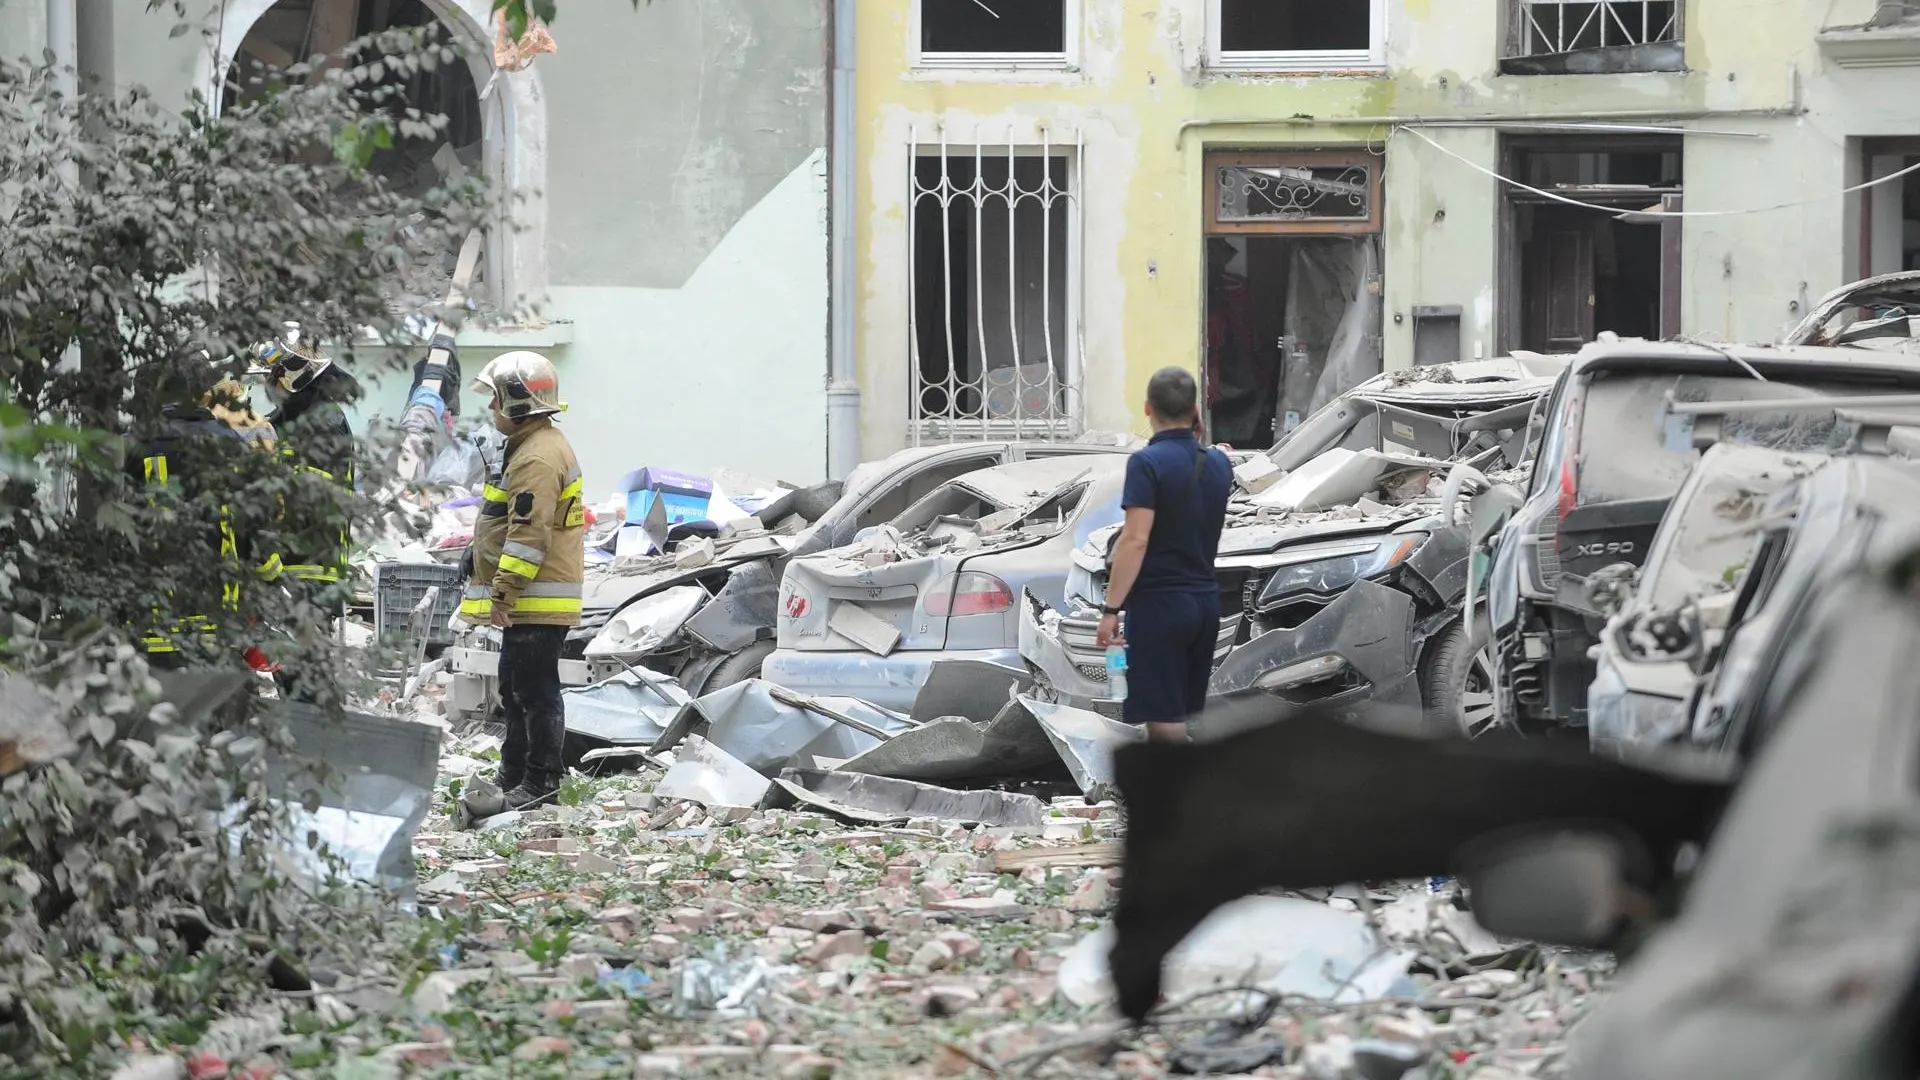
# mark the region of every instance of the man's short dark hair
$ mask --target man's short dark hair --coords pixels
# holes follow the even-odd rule
[[[1157,371],[1149,380],[1147,392],[1148,405],[1158,418],[1168,421],[1188,420],[1196,416],[1198,389],[1194,376],[1184,368],[1169,366]]]

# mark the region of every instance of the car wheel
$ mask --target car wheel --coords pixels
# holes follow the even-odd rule
[[[732,685],[759,677],[766,659],[775,650],[776,644],[773,639],[762,639],[727,657],[711,674],[702,688],[703,696]]]
[[[1469,656],[1468,626],[1461,620],[1450,625],[1430,641],[1420,667],[1420,683],[1423,707],[1423,726],[1428,733],[1476,738],[1498,726],[1489,651],[1485,645]],[[1485,631],[1485,620],[1481,618],[1481,629]]]

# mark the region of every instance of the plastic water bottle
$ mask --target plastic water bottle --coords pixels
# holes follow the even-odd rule
[[[1109,695],[1109,699],[1115,701],[1125,701],[1128,694],[1126,648],[1120,645],[1112,645],[1107,648],[1105,658]]]

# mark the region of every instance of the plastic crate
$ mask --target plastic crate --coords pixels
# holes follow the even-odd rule
[[[374,628],[377,640],[412,636],[410,625],[415,608],[433,585],[441,587],[426,631],[429,644],[451,644],[456,638],[448,622],[458,608],[464,584],[459,564],[425,563],[385,563],[374,566],[375,619]]]

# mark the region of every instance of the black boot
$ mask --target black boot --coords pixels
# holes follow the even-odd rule
[[[557,785],[550,787],[530,782],[525,782],[505,792],[505,806],[508,811],[517,811],[534,808],[550,802],[557,793]]]

